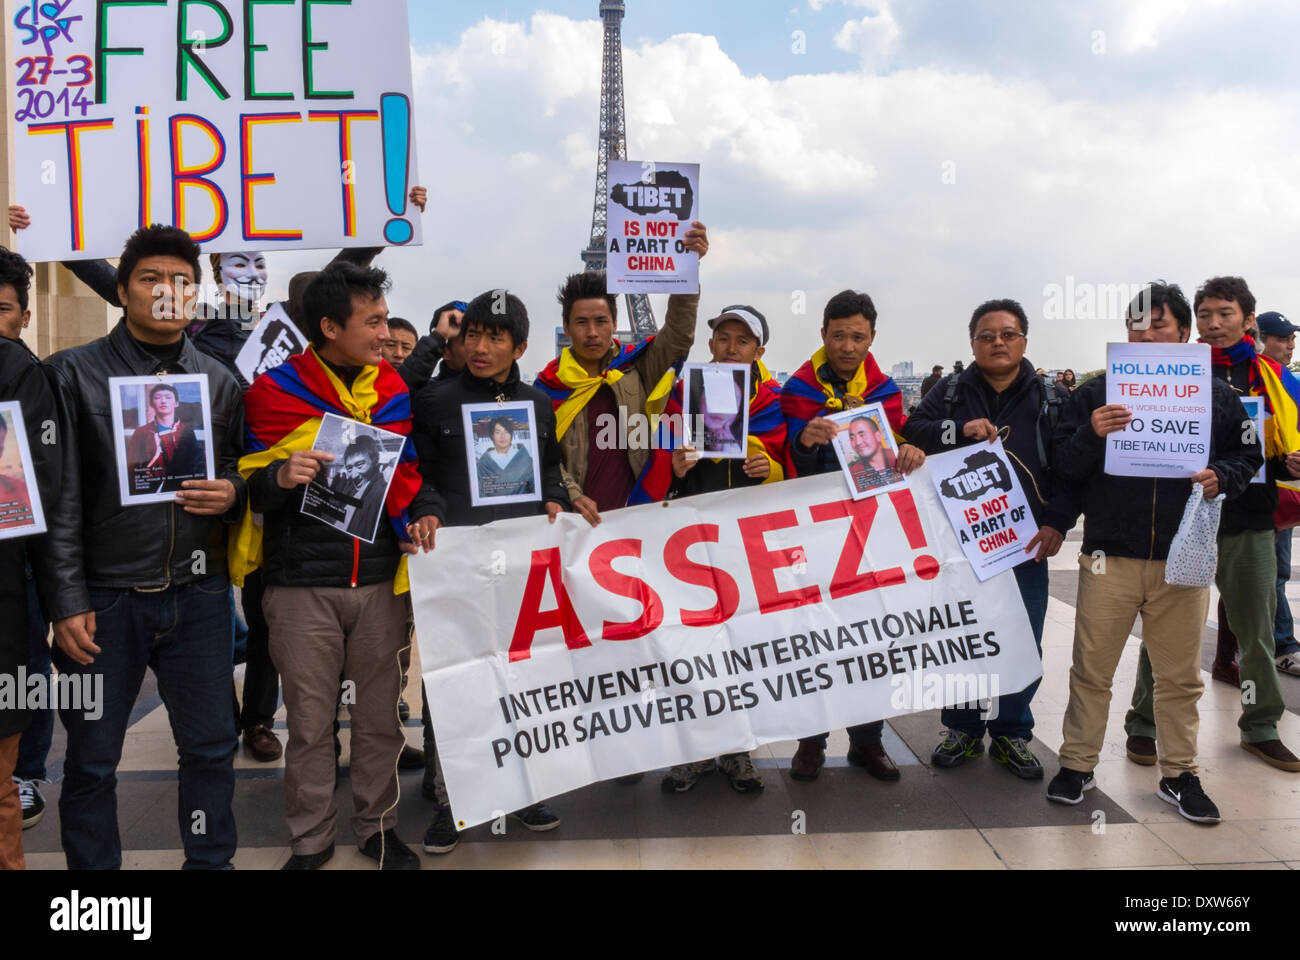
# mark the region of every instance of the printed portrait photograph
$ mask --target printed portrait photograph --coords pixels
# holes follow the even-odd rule
[[[747,455],[750,367],[730,363],[684,366],[683,412],[687,428],[687,442],[702,456],[718,459],[744,459]]]
[[[516,405],[476,404],[464,406],[467,461],[470,472],[469,482],[472,506],[541,501],[540,467],[532,404]]]
[[[123,506],[173,501],[185,481],[214,479],[215,475],[207,375],[136,378],[115,378],[110,381],[118,443],[117,456]]]
[[[16,402],[0,404],[0,540],[43,533],[46,529],[20,404]]]
[[[325,465],[305,491],[302,512],[364,542],[373,543],[380,523],[384,519],[387,495],[406,441],[401,435],[330,414],[325,417],[312,448],[332,454],[335,459]]]
[[[830,417],[840,427],[833,444],[845,475],[855,499],[864,499],[905,485],[905,479],[897,469],[897,445],[883,408],[879,403],[842,412]]]

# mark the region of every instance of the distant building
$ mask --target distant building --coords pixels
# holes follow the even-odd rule
[[[910,378],[914,376],[914,364],[910,361],[898,362],[893,366],[890,375],[896,382],[901,378]]]
[[[903,407],[905,412],[910,413],[921,401],[921,389],[923,378],[909,375],[902,377],[894,377],[895,382],[901,390],[903,397]]]

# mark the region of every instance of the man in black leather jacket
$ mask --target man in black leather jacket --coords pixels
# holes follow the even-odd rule
[[[552,519],[571,507],[562,478],[561,459],[552,402],[542,391],[521,382],[517,361],[526,351],[530,322],[523,302],[502,290],[483,294],[468,304],[458,335],[467,364],[458,376],[433,383],[415,399],[413,434],[425,483],[431,490],[431,507],[439,526],[476,526],[508,519],[546,514]],[[472,506],[471,483],[477,482],[476,464],[470,462],[466,446],[462,406],[497,402],[517,408],[530,403],[540,462],[541,488],[536,502]],[[432,785],[437,810],[423,842],[426,853],[450,853],[459,839],[440,774]],[[540,802],[513,814],[528,830],[545,831],[559,826],[560,818]],[[431,772],[435,769],[435,745],[428,739],[425,749]],[[495,307],[503,302],[504,313]]]
[[[77,446],[59,505],[49,516],[50,548],[58,567],[47,597],[56,643],[55,662],[63,675],[103,676],[104,716],[90,720],[80,711],[60,711],[68,736],[65,777],[60,799],[62,842],[70,869],[120,868],[121,848],[116,816],[115,773],[131,711],[148,665],[155,673],[180,751],[178,822],[189,868],[227,868],[237,846],[233,809],[235,729],[230,707],[231,621],[226,564],[227,524],[238,520],[246,500],[246,487],[236,470],[244,427],[240,391],[234,377],[217,361],[195,350],[184,333],[193,310],[191,289],[201,278],[198,244],[177,228],[154,226],[132,235],[120,260],[118,294],[126,316],[108,336],[51,357],[66,435]],[[217,478],[186,482],[175,503],[123,507],[117,481],[116,440],[110,400],[110,378],[156,375],[207,375]]]

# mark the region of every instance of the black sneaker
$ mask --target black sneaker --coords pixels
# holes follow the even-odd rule
[[[17,785],[22,809],[22,829],[26,830],[37,825],[43,817],[46,807],[46,803],[35,780],[26,780],[16,777],[12,777],[13,782]]]
[[[949,768],[957,767],[969,760],[983,756],[985,751],[982,738],[977,740],[959,731],[949,728],[946,732],[945,739],[932,751],[931,758],[934,765]]]
[[[362,854],[379,863],[381,870],[420,870],[420,857],[398,839],[395,829],[391,828],[370,836],[360,850]]]
[[[317,854],[305,855],[293,854],[281,869],[298,871],[315,870],[319,869],[333,857],[336,848],[331,844],[327,849]]]
[[[1094,776],[1091,772],[1085,773],[1062,767],[1057,775],[1053,778],[1048,787],[1047,798],[1051,801],[1072,805],[1076,805],[1082,802],[1084,792],[1096,786]]]
[[[1186,819],[1193,822],[1211,825],[1221,822],[1221,816],[1216,806],[1205,794],[1197,777],[1189,772],[1184,772],[1177,778],[1161,778],[1156,795],[1178,808],[1178,812]]]
[[[439,809],[425,834],[423,842],[423,849],[426,853],[437,854],[443,854],[450,853],[458,845],[460,836],[457,830],[449,807],[444,807]]]
[[[703,775],[712,773],[715,769],[715,760],[707,760],[677,765],[671,768],[661,782],[661,787],[664,793],[683,793],[693,788]]]
[[[561,818],[541,802],[532,806],[513,812],[510,816],[519,822],[529,830],[535,832],[545,832],[557,828],[561,822]]]
[[[1016,776],[1025,780],[1042,780],[1044,773],[1042,765],[1029,749],[1027,741],[1021,738],[1011,738],[1004,736],[993,736],[988,753],[992,759],[1005,766]]]
[[[424,771],[426,767],[426,759],[423,751],[408,744],[402,747],[397,764],[399,770],[405,771],[418,770]]]

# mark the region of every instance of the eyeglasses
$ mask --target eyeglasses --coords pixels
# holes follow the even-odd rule
[[[1026,339],[1026,335],[1018,331],[1004,330],[999,333],[989,332],[985,332],[977,335],[973,339],[985,345],[990,345],[1001,339],[1003,343],[1013,344],[1021,340]]]

